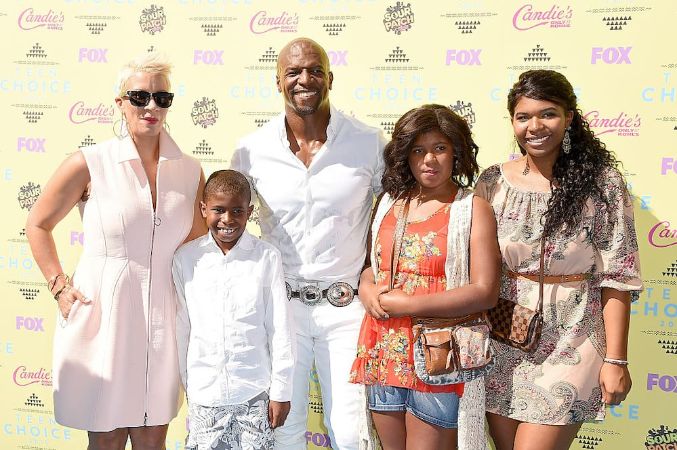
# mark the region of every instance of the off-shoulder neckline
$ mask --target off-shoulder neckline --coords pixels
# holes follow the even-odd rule
[[[548,196],[552,195],[552,191],[543,191],[529,190],[513,185],[508,179],[505,174],[503,170],[503,163],[498,164],[500,176],[505,183],[513,190],[521,193],[530,194],[536,194]]]

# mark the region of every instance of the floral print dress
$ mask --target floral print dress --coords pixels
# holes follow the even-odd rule
[[[486,377],[486,408],[489,412],[521,421],[541,424],[560,425],[604,419],[604,410],[599,383],[599,375],[606,349],[605,333],[601,300],[602,287],[630,291],[634,299],[642,288],[632,206],[619,173],[611,168],[601,177],[605,182],[604,189],[610,201],[609,208],[601,201],[588,200],[579,229],[567,237],[563,233],[548,239],[545,246],[544,271],[545,275],[590,274],[590,280],[544,285],[543,315],[544,319],[542,335],[536,352],[529,354],[495,341],[495,367]],[[497,222],[503,269],[500,296],[535,310],[539,295],[539,283],[522,278],[515,279],[505,276],[507,270],[538,275],[543,225],[541,219],[547,209],[550,192],[528,192],[512,186],[504,176],[499,164],[486,170],[480,177],[474,193],[492,203]]]
[[[461,396],[463,392],[463,384],[436,386],[424,384],[416,375],[414,370],[412,322],[411,317],[395,317],[384,320],[378,320],[365,313],[358,341],[357,357],[353,364],[350,376],[350,382],[365,384],[378,384],[412,389],[423,392],[452,392]],[[403,237],[395,282],[395,286],[410,295],[428,294],[446,290],[445,266],[450,205],[446,205],[426,219],[407,223]],[[383,220],[376,241],[376,255],[378,267],[377,284],[381,286],[388,286],[390,278],[390,265],[395,226],[397,221],[392,207]]]

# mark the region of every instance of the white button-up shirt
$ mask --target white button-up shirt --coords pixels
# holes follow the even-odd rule
[[[258,195],[260,224],[263,239],[281,250],[285,275],[297,278],[327,281],[346,281],[356,286],[365,257],[366,238],[374,196],[380,193],[383,168],[383,149],[385,142],[381,132],[331,107],[326,142],[314,157],[308,169],[291,151],[286,132],[284,113],[240,141],[232,159],[231,168],[240,171],[249,177]]]
[[[279,251],[245,231],[233,248],[225,256],[209,233],[180,247],[175,254],[173,262],[173,275],[178,297],[176,328],[180,373],[190,403],[213,407],[243,403],[264,391],[268,391],[271,401],[291,401],[294,358],[294,334],[291,327],[290,305],[286,294]]]

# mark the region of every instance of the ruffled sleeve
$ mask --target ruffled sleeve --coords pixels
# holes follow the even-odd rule
[[[598,253],[596,258],[594,283],[601,288],[611,288],[621,291],[630,291],[634,302],[643,288],[640,273],[640,263],[632,202],[620,174],[615,170],[609,170],[605,177],[604,192],[609,202],[608,206],[600,201],[595,210],[593,241]]]
[[[498,179],[500,178],[500,169],[498,165],[494,165],[483,171],[479,177],[474,189],[475,194],[491,203]]]

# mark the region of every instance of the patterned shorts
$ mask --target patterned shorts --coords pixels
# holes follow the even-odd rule
[[[245,403],[218,407],[206,407],[189,403],[189,433],[186,439],[185,450],[262,450],[273,449],[273,431],[268,420],[268,408],[269,402],[268,395],[264,392]]]

